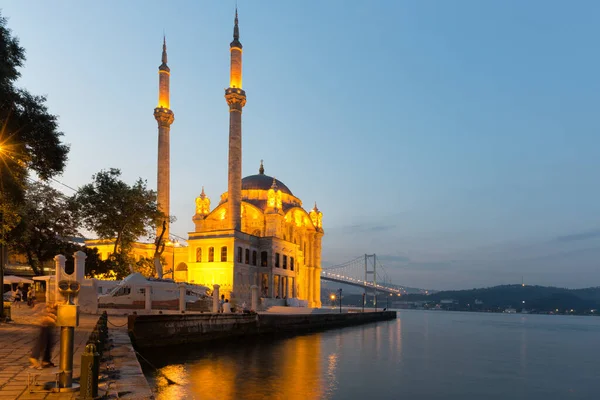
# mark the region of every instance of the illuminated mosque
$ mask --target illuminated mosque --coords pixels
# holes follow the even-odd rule
[[[246,103],[246,94],[242,87],[242,45],[239,39],[238,15],[236,10],[233,39],[230,45],[230,83],[224,94],[230,114],[228,154],[228,191],[222,194],[218,204],[212,210],[210,200],[203,189],[195,202],[194,231],[189,233],[186,247],[177,247],[168,241],[164,254],[165,270],[174,270],[173,279],[209,286],[220,284],[220,291],[233,301],[249,301],[253,284],[258,286],[260,297],[297,299],[307,301],[309,307],[320,307],[321,245],[323,233],[322,214],[316,206],[309,212],[302,208],[302,201],[282,182],[265,174],[262,160],[257,174],[242,178],[242,110]],[[154,116],[158,124],[158,149],[157,194],[159,207],[166,215],[170,215],[170,127],[174,120],[174,114],[170,107],[169,83],[171,72],[167,64],[166,42],[163,41],[162,63],[159,67],[159,97]],[[135,256],[153,258],[154,244],[136,243],[133,249]],[[103,241],[87,241],[88,246],[97,247],[104,259],[112,247]],[[164,238],[169,238],[168,223]]]

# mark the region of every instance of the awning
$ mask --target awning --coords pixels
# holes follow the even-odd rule
[[[42,276],[37,276],[33,277],[33,280],[38,281],[48,281],[54,277],[54,275],[46,275]]]
[[[32,284],[34,283],[34,281],[30,279],[20,277],[13,275],[7,275],[5,276],[4,277],[4,284],[17,284],[21,283]]]

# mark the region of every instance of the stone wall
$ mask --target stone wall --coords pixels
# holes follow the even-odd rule
[[[134,343],[137,347],[158,347],[191,343],[197,343],[250,335],[289,333],[300,333],[349,326],[394,319],[396,319],[396,311],[386,311],[384,312],[304,314],[289,315],[275,314],[200,314],[168,315],[130,315],[128,321],[128,329]]]

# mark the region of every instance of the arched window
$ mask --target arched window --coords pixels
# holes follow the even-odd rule
[[[198,247],[196,250],[196,262],[202,262],[202,248]]]
[[[275,262],[275,266],[276,268],[280,268],[280,254],[278,253],[276,253]]]
[[[294,271],[294,257],[290,257],[290,270],[293,271]]]
[[[237,261],[238,263],[242,263],[242,247],[238,247],[237,250]]]
[[[245,249],[245,264],[249,264],[250,262],[250,251],[249,249]]]
[[[283,269],[287,269],[287,255],[283,255]]]
[[[221,262],[226,262],[227,260],[227,246],[223,246],[222,248],[221,246]]]
[[[257,264],[257,251],[253,251],[252,254],[252,265],[256,266]]]
[[[266,251],[262,251],[261,254],[261,266],[266,267],[268,266],[268,252]]]
[[[214,262],[214,247],[209,247],[208,260],[208,262]]]

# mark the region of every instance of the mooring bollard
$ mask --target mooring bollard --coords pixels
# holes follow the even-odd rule
[[[96,351],[96,347],[92,344],[88,344],[84,352],[81,357],[80,389],[80,399],[85,399],[85,400],[98,398],[99,361],[100,357]]]

